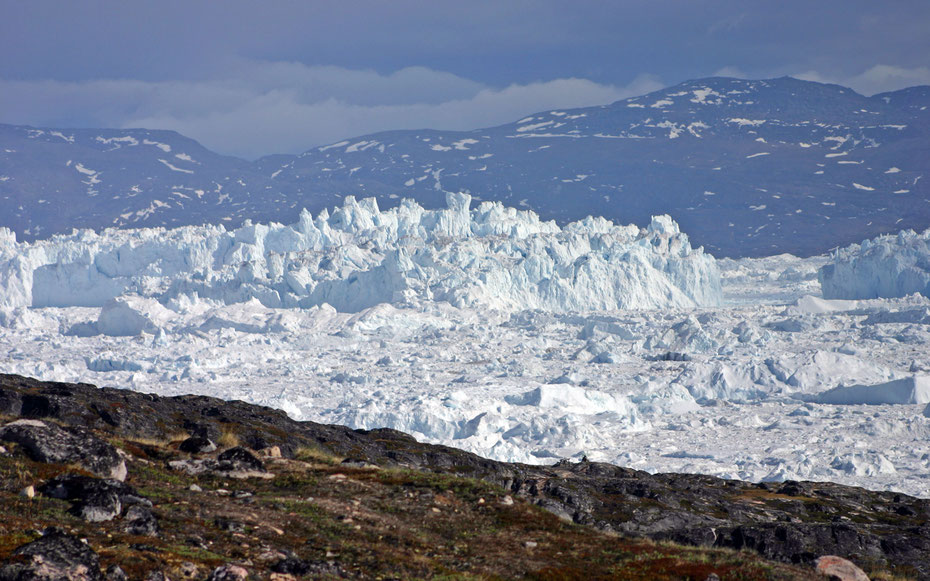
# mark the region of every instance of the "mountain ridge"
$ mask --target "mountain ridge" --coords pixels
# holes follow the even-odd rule
[[[622,223],[646,224],[651,215],[669,213],[696,244],[719,256],[759,256],[788,252],[806,257],[886,232],[930,226],[930,190],[924,176],[930,169],[930,87],[916,87],[865,97],[848,88],[787,77],[757,82],[714,76],[595,107],[545,111],[511,123],[471,131],[412,130],[384,131],[314,148],[297,155],[273,154],[252,162],[216,154],[177,133],[142,130],[61,130],[0,125],[0,223],[28,240],[80,228],[163,226],[209,223],[239,224],[244,220],[293,222],[303,207],[315,213],[338,204],[345,195],[377,197],[380,207],[391,207],[407,196],[427,207],[442,207],[445,191],[467,191],[475,197],[526,207],[562,224],[594,214]],[[144,156],[131,140],[148,147]]]

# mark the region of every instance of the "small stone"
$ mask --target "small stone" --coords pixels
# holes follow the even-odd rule
[[[202,492],[203,489],[200,486],[196,484],[191,484],[189,488],[190,491],[195,492]]]
[[[265,564],[269,564],[278,562],[287,558],[286,554],[280,551],[276,550],[267,550],[262,553],[256,558],[259,563]]]
[[[441,512],[439,508],[435,507],[432,507],[431,510],[432,512],[437,513]]]
[[[341,463],[342,466],[361,469],[366,468],[377,468],[377,466],[366,461],[362,459],[354,458],[345,458]]]
[[[294,555],[292,555],[281,559],[272,566],[272,569],[275,573],[296,576],[304,576],[311,572],[312,565],[310,562],[300,559]]]
[[[189,475],[194,476],[205,473],[209,471],[209,466],[205,460],[173,460],[168,462],[168,466],[170,469],[184,472]]]
[[[869,581],[869,578],[864,571],[851,562],[838,556],[829,555],[818,558],[815,562],[816,571],[822,575],[839,579],[839,581]]]
[[[106,569],[105,576],[106,581],[128,581],[128,577],[123,569],[119,565],[113,564]]]
[[[246,528],[245,523],[224,517],[218,517],[214,519],[214,525],[221,530],[237,533],[244,533]]]
[[[537,547],[538,543],[534,541],[525,541],[524,543],[524,547],[528,549],[533,549]]]
[[[710,573],[705,580],[706,581],[720,581],[720,577],[715,573]]]
[[[30,485],[22,489],[19,494],[23,497],[30,499],[35,498],[35,490],[34,486]]]
[[[501,500],[501,504],[507,506],[513,505],[515,503],[510,495],[505,495]]]
[[[227,564],[218,567],[212,572],[208,578],[208,581],[246,581],[248,578],[248,571],[242,567],[237,565]]]
[[[261,454],[265,457],[270,458],[281,458],[282,456],[281,450],[279,446],[271,446],[261,450]]]
[[[156,518],[148,507],[136,505],[130,507],[123,518],[123,530],[129,534],[136,535],[156,536],[159,530]]]
[[[484,504],[486,502],[484,498],[479,498],[477,502],[479,505]]]
[[[178,568],[178,573],[182,579],[196,579],[200,577],[200,571],[199,567],[195,564],[191,562],[186,561],[182,562]]]

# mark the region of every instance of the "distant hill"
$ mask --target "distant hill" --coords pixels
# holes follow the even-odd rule
[[[214,223],[239,224],[243,219],[293,221],[304,206],[313,212],[338,204],[345,195],[375,196],[383,209],[409,196],[428,208],[444,205],[444,191],[469,191],[474,197],[532,209],[562,223],[594,214],[622,223],[647,224],[650,215],[669,213],[696,244],[719,256],[760,256],[786,252],[809,256],[886,232],[930,227],[930,93],[928,86],[865,97],[843,87],[788,78],[758,81],[710,77],[604,106],[548,111],[501,126],[464,132],[426,130],[389,131],[350,139],[295,155],[274,155],[252,162],[217,155],[175,132],[141,130],[59,130],[0,125],[0,225],[12,228],[21,239],[33,239],[80,227],[127,227]]]

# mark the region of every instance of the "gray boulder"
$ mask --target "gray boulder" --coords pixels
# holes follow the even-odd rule
[[[215,458],[208,458],[192,460],[176,460],[167,462],[171,469],[183,471],[191,475],[210,473],[223,477],[243,479],[248,478],[273,478],[274,474],[267,472],[264,467],[264,463],[251,452],[244,447],[235,447],[224,451]]]
[[[851,562],[843,558],[831,555],[821,557],[816,560],[815,565],[817,572],[824,576],[841,581],[869,581],[869,578],[863,570]]]
[[[58,529],[47,529],[40,539],[24,545],[14,550],[13,555],[25,557],[25,561],[9,563],[0,567],[0,581],[102,581],[98,555],[88,546],[77,538]]]
[[[30,419],[21,419],[9,423],[0,428],[0,440],[18,443],[30,458],[40,462],[66,464],[76,463],[98,476],[123,481],[128,473],[125,461],[113,446],[90,433],[77,428],[64,428],[53,423]]]
[[[199,436],[192,436],[181,442],[179,446],[179,450],[191,454],[202,454],[214,452],[217,448],[216,444],[208,438]]]
[[[39,488],[40,492],[47,496],[72,501],[72,513],[89,522],[102,522],[112,520],[120,515],[124,506],[151,507],[151,502],[140,495],[131,487],[122,482],[112,479],[100,479],[81,475],[65,474],[54,478]]]
[[[140,505],[134,505],[127,510],[123,520],[123,530],[128,533],[134,535],[140,535],[153,536],[157,535],[159,529],[157,521],[150,508]]]
[[[221,471],[252,471],[261,472],[265,471],[263,462],[259,459],[250,451],[242,447],[233,447],[223,452],[217,456],[218,468]]]

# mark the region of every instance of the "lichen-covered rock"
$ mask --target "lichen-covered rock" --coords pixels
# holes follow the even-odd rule
[[[248,450],[242,447],[234,447],[223,452],[215,458],[207,458],[191,460],[174,460],[168,462],[168,466],[172,469],[185,472],[190,475],[209,473],[224,477],[241,479],[252,478],[271,478],[275,476],[265,470],[264,463]]]
[[[121,481],[126,479],[127,469],[125,461],[113,446],[90,433],[76,428],[63,428],[53,423],[30,419],[21,419],[9,423],[0,428],[0,440],[14,442],[20,445],[31,459],[41,462],[65,464],[76,463],[91,472],[105,478],[110,478]]]
[[[240,566],[230,564],[226,564],[215,568],[208,578],[208,581],[246,581],[248,578],[248,571]]]
[[[73,501],[72,513],[89,522],[100,522],[112,520],[120,514],[124,505],[140,505],[148,508],[152,503],[140,495],[131,487],[122,482],[112,479],[100,479],[81,475],[65,474],[54,478],[39,488],[41,493],[50,497]]]
[[[107,567],[105,575],[105,581],[128,581],[128,577],[123,569],[118,565],[114,564]]]
[[[869,578],[864,571],[851,562],[838,556],[829,555],[818,558],[815,565],[818,572],[825,576],[843,581],[869,581]]]
[[[218,469],[224,471],[265,471],[263,462],[259,459],[250,451],[242,447],[233,447],[223,452],[217,458],[218,464]]]
[[[7,563],[0,568],[0,581],[102,581],[98,556],[92,549],[75,537],[57,529],[48,529],[40,539],[21,546],[13,551],[13,555],[21,557],[23,561]]]
[[[179,446],[179,450],[191,454],[202,454],[214,452],[217,448],[216,444],[211,440],[209,438],[197,436],[192,436],[181,442]]]
[[[129,508],[123,518],[123,530],[130,534],[136,535],[155,536],[159,532],[157,520],[151,510],[147,507],[140,505],[136,505]]]

